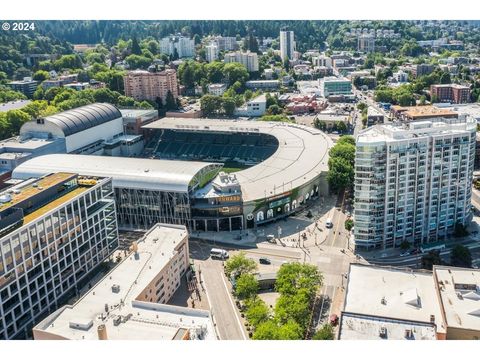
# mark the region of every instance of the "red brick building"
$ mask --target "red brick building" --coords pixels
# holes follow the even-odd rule
[[[464,86],[456,84],[438,84],[436,85],[431,85],[430,91],[432,99],[435,99],[436,102],[449,102],[458,104],[470,102],[470,89],[468,86]]]

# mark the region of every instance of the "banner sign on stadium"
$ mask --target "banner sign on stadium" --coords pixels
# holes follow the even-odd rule
[[[241,196],[237,195],[232,195],[234,196],[226,196],[220,197],[216,199],[219,203],[228,202],[240,202],[241,200]]]
[[[286,197],[286,198],[281,199],[270,203],[269,206],[270,209],[274,208],[279,207],[282,205],[290,202],[290,197]]]

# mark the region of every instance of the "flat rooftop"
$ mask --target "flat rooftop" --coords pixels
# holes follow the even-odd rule
[[[421,117],[451,117],[458,116],[458,113],[448,109],[440,108],[431,105],[417,106],[402,107],[402,106],[395,105],[391,107],[391,110],[395,112],[404,114],[406,117],[415,119]]]
[[[328,151],[333,145],[332,140],[324,133],[314,128],[288,123],[257,121],[206,119],[169,118],[164,118],[142,127],[148,129],[168,129],[190,131],[218,132],[268,134],[277,138],[279,144],[275,153],[259,164],[235,173],[242,190],[242,195],[244,202],[252,201],[281,194],[301,186],[328,171]]]
[[[73,173],[58,172],[44,177],[39,179],[39,180],[24,187],[18,186],[14,187],[16,191],[9,193],[9,197],[11,197],[11,200],[6,202],[0,202],[0,211],[4,210],[26,200],[31,197],[40,193],[45,190],[57,185],[61,184],[70,179],[76,175]],[[2,195],[7,193],[10,190],[8,189],[2,193]]]
[[[156,224],[138,243],[138,251],[136,256],[133,252],[121,262],[74,305],[61,308],[35,326],[34,330],[44,331],[62,338],[77,340],[98,340],[97,329],[99,325],[106,325],[108,338],[114,340],[171,340],[178,336],[179,329],[202,329],[204,339],[212,340],[217,339],[209,311],[141,301],[138,297],[147,286],[172,258],[176,253],[180,244],[188,235],[186,227],[178,225]],[[116,325],[112,322],[120,316],[125,320]],[[111,289],[114,285],[120,286],[117,293]],[[105,311],[106,305],[110,311]],[[182,246],[189,246],[184,242]]]
[[[362,130],[357,136],[357,144],[367,143],[392,142],[413,139],[425,139],[431,136],[443,135],[460,134],[476,130],[476,121],[472,118],[467,118],[463,120],[459,120],[449,121],[449,119],[443,119],[435,120],[410,122],[406,124],[379,124]]]
[[[434,266],[434,273],[448,327],[480,331],[480,270],[438,266]]]
[[[383,339],[388,340],[436,340],[435,326],[433,324],[393,319],[387,318],[375,317],[350,313],[342,313],[339,335],[339,340],[379,340]],[[384,337],[379,336],[383,330]],[[407,332],[409,332],[407,337]]]
[[[374,317],[385,318],[416,322],[430,323],[433,314],[437,332],[446,333],[446,325],[443,321],[440,305],[436,296],[436,291],[431,272],[411,269],[374,266],[369,265],[351,264],[349,272],[344,309],[345,312]]]

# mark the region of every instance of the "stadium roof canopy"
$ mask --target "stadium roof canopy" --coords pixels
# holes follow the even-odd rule
[[[96,103],[94,104],[88,105],[63,112],[45,118],[45,122],[54,124],[62,130],[65,136],[69,136],[74,134],[96,126],[122,117],[121,112],[113,105],[106,103]]]
[[[328,153],[333,144],[332,140],[324,133],[316,129],[291,123],[238,120],[171,118],[164,118],[144,126],[143,129],[168,129],[190,131],[266,134],[273,136],[277,139],[279,144],[275,153],[265,160],[254,166],[235,173],[241,187],[244,202],[275,196],[294,189],[307,183],[328,170]]]
[[[14,170],[11,178],[22,179],[36,177],[55,172],[69,172],[92,176],[111,177],[114,187],[121,188],[153,190],[168,192],[181,192],[186,193],[202,182],[202,177],[207,176],[209,172],[219,170],[222,164],[217,164],[204,162],[163,160],[87,155],[61,154],[54,154],[37,157],[23,163]]]

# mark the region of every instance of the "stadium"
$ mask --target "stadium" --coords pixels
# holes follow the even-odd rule
[[[54,154],[36,157],[25,162],[15,169],[12,178],[23,179],[60,171],[72,171],[83,175],[112,177],[115,193],[120,226],[124,228],[147,228],[157,222],[184,224],[194,231],[229,231],[255,228],[259,225],[288,216],[309,204],[315,198],[329,192],[326,177],[328,166],[328,152],[333,143],[324,133],[316,129],[289,123],[237,120],[164,118],[144,126],[146,144],[141,158],[69,154]]]

